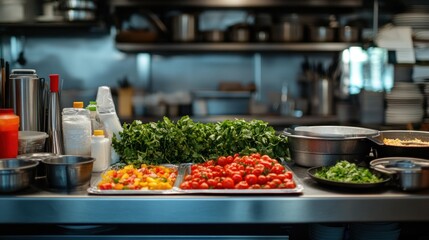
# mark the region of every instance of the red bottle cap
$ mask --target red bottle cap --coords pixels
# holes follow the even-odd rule
[[[50,81],[50,91],[53,92],[59,92],[59,74],[51,74],[49,75]]]

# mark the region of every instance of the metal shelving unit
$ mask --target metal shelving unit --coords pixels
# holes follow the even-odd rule
[[[340,1],[336,0],[262,0],[243,0],[239,1],[223,0],[180,0],[182,1],[173,0],[111,0],[111,5],[120,7],[135,6],[168,7],[174,6],[179,7],[204,7],[227,8],[243,8],[276,7],[296,6],[321,7],[359,7],[363,5],[363,0],[344,0]]]
[[[280,52],[290,51],[297,52],[333,52],[340,51],[349,47],[359,45],[359,43],[328,42],[324,43],[311,43],[308,42],[304,43],[116,43],[116,47],[119,51],[134,53],[142,52],[153,53],[167,53],[190,52]]]

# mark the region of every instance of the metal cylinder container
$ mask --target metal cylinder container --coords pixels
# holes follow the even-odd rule
[[[182,42],[191,42],[196,40],[197,28],[196,18],[195,15],[186,13],[181,13],[183,14],[179,14],[172,17],[172,35],[173,41]]]
[[[6,104],[8,108],[13,108],[15,113],[20,117],[20,126],[19,130],[24,131],[43,131],[44,123],[44,116],[45,116],[43,104],[44,98],[43,99],[44,89],[44,79],[38,77],[35,70],[31,69],[13,69],[8,80],[8,95],[6,99]]]

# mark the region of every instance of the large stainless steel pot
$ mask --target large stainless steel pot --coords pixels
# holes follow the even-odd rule
[[[393,176],[392,178],[396,186],[405,191],[414,191],[421,190],[429,188],[429,160],[417,158],[399,157],[390,157],[386,158],[382,158],[376,159],[370,162],[371,167],[376,170],[385,173],[389,174]]]
[[[291,158],[296,164],[306,167],[324,166],[333,165],[338,161],[345,160],[359,162],[367,159],[371,150],[372,143],[369,137],[378,135],[378,131],[370,129],[342,126],[313,126],[311,127],[297,127],[296,130],[288,129],[284,132],[288,138],[289,149]]]

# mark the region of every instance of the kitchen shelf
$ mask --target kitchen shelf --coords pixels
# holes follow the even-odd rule
[[[131,53],[145,52],[154,53],[166,53],[189,52],[277,52],[282,51],[305,52],[313,51],[322,52],[337,52],[352,46],[356,46],[360,43],[342,43],[338,42],[316,43],[310,43],[305,43],[116,43],[116,48],[121,51]]]
[[[223,8],[255,8],[278,7],[288,7],[292,6],[309,7],[361,7],[363,4],[363,0],[344,0],[340,1],[336,0],[241,0],[239,1],[227,0],[156,0],[111,0],[111,5],[118,7],[140,6],[153,7],[169,7],[173,6],[178,7],[200,7]]]
[[[6,34],[11,35],[15,34],[36,35],[44,35],[42,34],[51,35],[70,35],[80,33],[108,33],[109,29],[104,22],[98,21],[93,21],[89,22],[43,22],[9,23],[0,23],[0,34]]]

